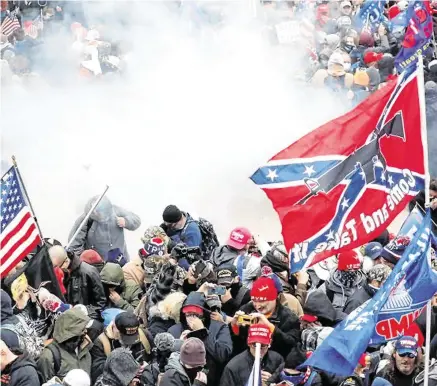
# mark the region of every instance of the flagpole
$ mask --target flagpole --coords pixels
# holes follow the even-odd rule
[[[425,193],[425,207],[428,208],[430,204],[430,196],[429,192],[430,178],[429,171],[428,150],[427,131],[426,112],[425,101],[424,78],[423,57],[421,54],[418,59],[418,93],[420,110],[421,132],[422,141],[423,145],[424,157],[425,187],[424,191]],[[426,309],[426,325],[425,348],[425,359],[424,382],[424,386],[429,386],[429,373],[430,353],[431,331],[431,300],[429,300]],[[428,252],[428,261],[431,265],[431,252],[429,247]]]
[[[26,189],[23,179],[19,170],[16,158],[13,154],[12,156],[12,162],[18,178],[18,181],[22,190],[23,191],[25,196],[34,220],[42,243],[44,243],[44,238],[43,238],[41,229],[37,218],[31,202]]]
[[[256,343],[255,352],[254,372],[253,381],[253,386],[259,386],[260,382],[259,378],[260,374],[260,363],[261,357],[260,359],[261,351],[261,345],[260,343]]]
[[[90,216],[102,199],[105,195],[110,186],[106,185],[105,189],[92,206],[88,213],[86,215],[83,220],[78,227],[72,237],[68,242],[67,246],[65,248],[67,251],[69,248],[80,232],[85,224],[86,224]]]

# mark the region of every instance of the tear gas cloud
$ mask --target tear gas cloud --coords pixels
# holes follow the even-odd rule
[[[140,246],[140,235],[148,225],[160,224],[162,211],[167,204],[174,203],[184,210],[206,218],[214,224],[220,236],[224,237],[234,226],[245,225],[266,239],[280,238],[280,223],[265,194],[247,178],[274,154],[315,127],[344,111],[344,107],[321,90],[315,91],[292,80],[299,70],[299,52],[270,44],[260,32],[260,26],[250,20],[247,3],[234,1],[223,5],[227,10],[225,26],[215,32],[208,26],[194,27],[187,17],[176,17],[168,3],[154,2],[127,3],[118,1],[85,3],[84,7],[87,17],[98,25],[103,22],[106,34],[121,40],[128,40],[130,50],[126,74],[122,78],[88,84],[77,81],[76,70],[72,64],[71,36],[65,32],[48,39],[43,47],[45,72],[51,81],[25,90],[17,85],[2,88],[2,161],[15,154],[44,235],[66,242],[71,226],[89,198],[101,192],[107,183],[110,187],[108,195],[112,202],[142,216],[142,227],[136,232],[127,232],[127,244],[132,255]]]

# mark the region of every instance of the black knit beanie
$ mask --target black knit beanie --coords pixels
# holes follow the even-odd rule
[[[179,210],[177,206],[173,205],[169,205],[164,209],[163,216],[163,220],[164,222],[173,224],[176,223],[181,220],[182,216],[182,212]]]

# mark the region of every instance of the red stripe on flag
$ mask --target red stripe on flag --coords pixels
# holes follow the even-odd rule
[[[2,249],[6,246],[10,239],[18,233],[24,227],[25,223],[29,220],[31,216],[30,212],[27,212],[19,222],[4,238],[1,242],[0,245],[0,249]]]
[[[0,271],[0,278],[4,278],[12,269],[16,267],[16,265],[22,261],[29,253],[31,253],[34,248],[40,243],[41,239],[39,235],[36,235],[35,239],[31,242],[31,243],[21,254],[17,256],[14,260],[4,271]]]
[[[33,222],[25,233],[5,254],[1,259],[0,264],[4,264],[22,244],[30,238],[32,233],[36,230],[36,226]]]

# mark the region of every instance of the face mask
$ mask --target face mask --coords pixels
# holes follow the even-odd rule
[[[347,73],[349,71],[351,67],[351,63],[346,63],[348,62],[344,63],[344,69]]]
[[[79,347],[82,342],[84,337],[82,336],[78,336],[80,337],[74,337],[64,342],[63,344],[67,351],[72,352],[73,352]]]
[[[191,381],[195,381],[194,380],[196,377],[198,372],[200,372],[203,368],[204,367],[186,368],[184,366],[184,369],[187,375]]]
[[[347,288],[351,288],[355,282],[356,279],[358,275],[358,271],[337,271],[340,273],[339,280],[342,285]]]

